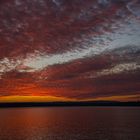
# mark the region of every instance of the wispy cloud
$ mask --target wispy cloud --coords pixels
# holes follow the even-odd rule
[[[40,0],[27,1],[17,0],[12,1],[1,1],[0,8],[0,79],[0,96],[18,96],[55,96],[64,98],[79,99],[91,99],[107,97],[125,96],[129,96],[128,101],[134,93],[139,94],[140,88],[140,58],[139,54],[140,50],[140,26],[139,22],[140,12],[140,5],[138,0],[131,1],[97,0],[86,1],[84,0],[77,1],[55,0],[50,1]]]

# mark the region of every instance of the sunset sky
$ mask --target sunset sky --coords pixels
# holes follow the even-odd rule
[[[140,0],[0,0],[0,102],[15,102],[38,101],[81,101],[104,100],[127,101],[140,101]]]

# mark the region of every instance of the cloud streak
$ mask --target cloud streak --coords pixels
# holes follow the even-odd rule
[[[135,96],[139,97],[140,88],[140,39],[140,12],[139,14],[140,5],[138,0],[130,1],[132,0],[107,0],[93,0],[87,1],[81,0],[77,1],[57,0],[37,0],[28,1],[16,0],[12,1],[9,0],[0,2],[0,73],[0,96],[42,96],[67,98],[73,100],[91,100],[104,98],[105,99],[118,99],[116,96],[120,99],[131,100],[131,96],[135,100],[140,99]]]

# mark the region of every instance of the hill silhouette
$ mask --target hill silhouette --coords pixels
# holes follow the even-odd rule
[[[20,102],[16,103],[18,102],[14,103],[0,103],[0,107],[63,107],[65,106],[70,107],[74,106],[72,107],[77,106],[140,106],[140,102],[139,101],[135,102],[126,102],[110,101],[82,101],[80,102]]]

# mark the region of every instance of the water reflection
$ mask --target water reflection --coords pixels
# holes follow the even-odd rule
[[[64,140],[92,140],[92,139],[96,140],[105,139],[110,140],[114,139],[115,140],[122,139],[127,140],[131,139],[136,140],[140,139],[139,131],[140,129],[140,108],[122,107],[94,107],[58,107],[54,108],[14,108],[0,109],[0,140],[55,140]]]

